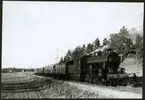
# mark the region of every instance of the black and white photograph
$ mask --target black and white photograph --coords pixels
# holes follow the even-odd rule
[[[143,29],[144,25],[144,2],[86,2],[48,1],[2,1],[2,49],[1,86],[1,99],[36,99],[69,98],[69,99],[73,98],[77,99],[82,98],[91,98],[126,99],[143,99],[143,38],[144,33]]]

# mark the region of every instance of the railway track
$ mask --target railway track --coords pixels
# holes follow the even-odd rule
[[[31,98],[33,97],[32,94],[36,96],[36,98],[41,98],[45,97],[45,94],[42,92],[40,91],[42,90],[48,87],[44,87],[44,85],[46,85],[49,81],[45,79],[41,79],[39,78],[26,75],[26,76],[24,75],[23,77],[19,77],[16,75],[17,76],[13,75],[15,76],[9,76],[9,78],[4,78],[3,77],[1,86],[2,92],[2,98],[18,98],[16,97],[21,98]],[[6,79],[10,79],[9,81],[5,81]]]
[[[35,85],[33,81],[28,83],[28,81],[26,82],[27,81],[23,82],[18,82],[14,81],[16,82],[13,82],[9,83],[11,82],[5,83],[7,82],[3,83],[2,81],[1,87],[2,85],[2,90],[6,91],[6,90],[10,91],[14,90],[18,91],[17,90],[21,91],[22,90],[29,90],[30,88],[30,90],[35,88],[39,88],[39,87],[36,83]],[[32,84],[31,87],[27,84]]]

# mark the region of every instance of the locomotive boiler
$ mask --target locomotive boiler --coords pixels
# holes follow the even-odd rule
[[[81,61],[83,65],[81,65],[81,70],[82,68],[81,74],[82,76],[80,80],[82,80],[88,82],[99,84],[114,85],[127,85],[127,83],[125,81],[127,80],[128,76],[125,72],[125,69],[123,68],[119,68],[120,62],[120,58],[117,53],[113,52],[110,53],[106,55],[94,56],[89,56],[84,58],[83,57]]]

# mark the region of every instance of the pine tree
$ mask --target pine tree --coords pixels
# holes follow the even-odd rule
[[[106,39],[108,38],[104,38],[103,42],[103,46],[105,46],[110,42]]]
[[[94,43],[94,49],[98,49],[100,46],[100,41],[98,37],[94,42],[93,45]]]
[[[86,49],[87,53],[89,53],[93,51],[93,46],[90,42],[87,46],[87,51]]]
[[[138,48],[141,46],[142,40],[142,38],[138,33],[136,37],[135,47]]]

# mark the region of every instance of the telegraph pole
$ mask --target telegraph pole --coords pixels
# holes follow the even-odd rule
[[[58,56],[59,49],[57,47],[56,52],[57,52],[56,57],[56,62],[58,63],[59,54]]]
[[[39,63],[37,59],[37,66],[39,69]]]

